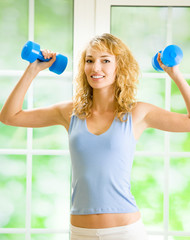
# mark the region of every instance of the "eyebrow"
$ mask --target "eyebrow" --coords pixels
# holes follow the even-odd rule
[[[111,57],[111,55],[102,55],[101,58],[107,57]],[[88,55],[85,57],[91,57],[92,58],[94,56]]]

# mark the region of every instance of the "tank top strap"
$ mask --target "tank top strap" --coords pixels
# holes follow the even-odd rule
[[[82,120],[79,118],[77,116],[74,112],[72,112],[71,119],[70,118],[70,123],[69,127],[68,134],[70,134],[73,128],[76,127],[79,129],[81,129],[82,128],[84,124],[84,120]]]
[[[71,115],[69,127],[68,133],[69,135],[73,127],[74,119],[76,116],[73,110]]]

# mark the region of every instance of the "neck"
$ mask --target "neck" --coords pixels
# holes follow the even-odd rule
[[[95,113],[104,114],[102,113],[109,112],[114,112],[115,110],[115,90],[112,88],[108,88],[110,89],[93,89],[93,98],[92,111]]]

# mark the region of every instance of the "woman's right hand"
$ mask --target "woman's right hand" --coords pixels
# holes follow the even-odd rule
[[[45,59],[50,59],[50,61],[46,62],[44,60],[44,62],[37,59],[37,60],[32,63],[29,64],[29,67],[34,68],[39,72],[47,68],[51,67],[54,62],[55,62],[56,58],[56,53],[51,51],[47,49],[43,49],[45,50],[41,50],[42,54]]]

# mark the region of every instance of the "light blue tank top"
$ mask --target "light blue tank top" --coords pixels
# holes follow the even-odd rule
[[[136,145],[136,141],[134,138],[132,127],[132,117],[130,112],[129,114],[125,114],[124,119],[128,118],[128,122],[121,122],[116,116],[110,127],[106,132],[100,135],[95,135],[89,132],[87,127],[86,120],[79,119],[76,115],[72,115],[68,132],[69,144],[72,166],[72,199],[71,214],[76,215],[110,213],[129,213],[139,211],[131,191],[130,179],[131,177],[131,172]]]

